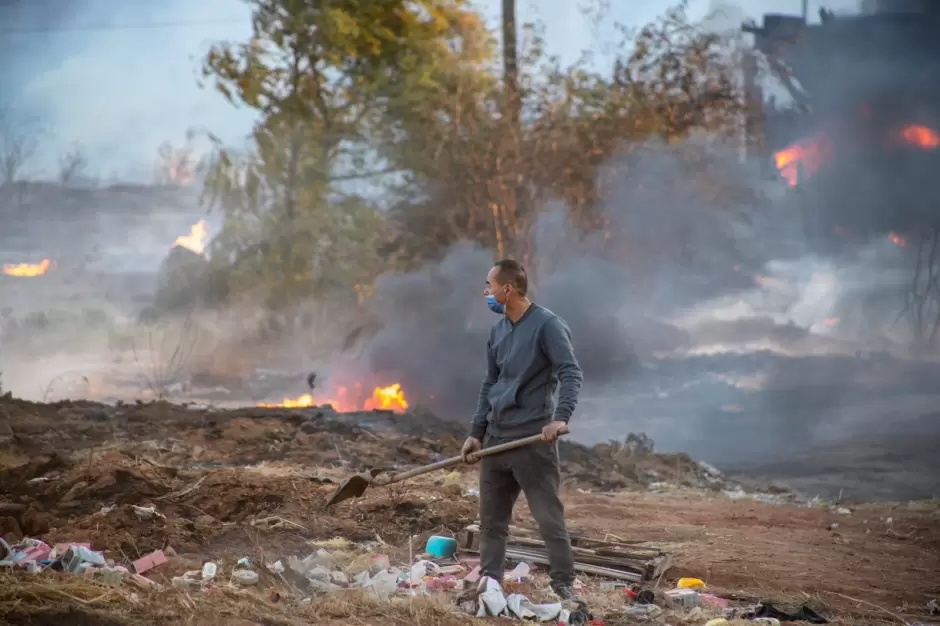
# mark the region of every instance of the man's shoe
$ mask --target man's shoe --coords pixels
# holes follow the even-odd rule
[[[577,593],[572,586],[563,584],[552,586],[553,593],[561,599],[563,607],[569,611],[568,623],[572,626],[584,626],[590,621],[591,616],[584,601]]]
[[[551,587],[556,596],[560,598],[564,607],[571,611],[578,610],[586,608],[586,603],[575,590],[572,586],[564,584],[558,584]]]
[[[583,603],[583,601],[571,585],[559,584],[551,586],[553,592],[564,602],[574,602]]]

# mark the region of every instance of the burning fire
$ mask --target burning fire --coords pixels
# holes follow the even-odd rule
[[[833,150],[832,145],[822,134],[804,140],[798,141],[775,153],[774,158],[777,169],[790,187],[794,187],[800,183],[801,174],[807,177],[815,175],[831,157]],[[940,133],[928,126],[917,124],[909,124],[896,131],[892,131],[890,142],[901,140],[909,145],[925,150],[934,150],[940,148]]]
[[[940,147],[940,134],[925,125],[906,125],[901,131],[901,137],[909,144],[927,150],[933,150]]]
[[[207,232],[206,225],[204,220],[201,220],[191,227],[190,235],[185,236],[181,236],[176,239],[173,247],[182,247],[200,255],[204,253],[206,246]]]
[[[889,235],[889,240],[896,245],[902,247],[907,247],[907,242],[905,238],[897,233],[891,232]]]
[[[786,179],[789,186],[794,188],[800,181],[800,175],[812,176],[820,170],[825,162],[830,158],[832,150],[831,144],[824,137],[819,136],[796,142],[774,154],[775,164],[781,175]]]
[[[339,387],[335,398],[321,398],[307,393],[295,399],[285,398],[281,404],[271,404],[259,403],[257,407],[272,408],[304,408],[329,404],[336,410],[342,412],[381,410],[405,411],[409,405],[399,382],[385,387],[378,387],[374,388],[370,397],[363,397],[361,386],[357,383],[350,394],[348,387]]]
[[[831,327],[833,326],[837,326],[840,322],[840,318],[836,317],[832,317],[834,318],[827,318],[824,320],[824,324]]]
[[[43,259],[39,264],[7,264],[3,265],[3,274],[8,276],[17,277],[34,277],[46,274],[50,268],[54,266],[54,263],[48,259]]]

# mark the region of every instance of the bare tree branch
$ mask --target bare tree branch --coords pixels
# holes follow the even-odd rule
[[[0,114],[0,185],[14,183],[24,174],[24,170],[38,150],[41,131],[35,120],[27,118],[21,118],[8,109],[1,109]]]
[[[76,145],[71,151],[59,158],[59,182],[63,185],[68,185],[74,182],[83,175],[84,171],[88,164],[87,159],[81,147]]]

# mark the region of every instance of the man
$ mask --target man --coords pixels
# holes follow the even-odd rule
[[[563,320],[547,309],[532,303],[527,296],[527,277],[524,268],[515,260],[500,260],[488,273],[484,293],[489,309],[503,317],[492,328],[487,346],[487,370],[482,385],[470,435],[461,450],[467,463],[479,461],[473,453],[483,448],[540,433],[545,443],[527,446],[483,459],[480,475],[481,574],[502,582],[504,573],[506,545],[513,507],[521,491],[525,495],[547,549],[552,590],[564,601],[579,601],[574,591],[574,560],[559,493],[560,471],[556,440],[564,432],[577,404],[582,382],[582,372],[574,354],[569,329]],[[554,402],[554,392],[561,385],[557,407]]]

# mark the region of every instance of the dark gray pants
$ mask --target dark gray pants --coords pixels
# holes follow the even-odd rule
[[[563,585],[572,586],[575,577],[573,553],[564,518],[564,508],[559,496],[560,470],[557,445],[537,443],[482,459],[480,472],[481,574],[501,582],[505,571],[506,545],[514,505],[521,491],[525,494],[530,510],[538,525],[547,550],[552,587]],[[484,448],[508,441],[488,437]]]

